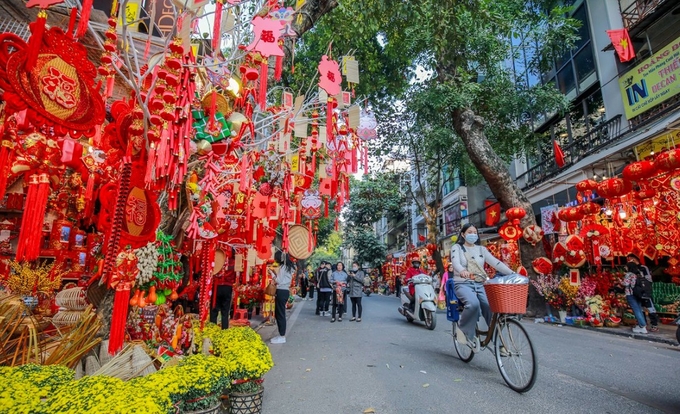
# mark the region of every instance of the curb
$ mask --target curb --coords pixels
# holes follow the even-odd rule
[[[625,337],[633,339],[650,341],[651,342],[662,343],[675,346],[679,346],[676,341],[652,334],[638,334],[630,332],[615,330],[613,330],[618,328],[598,328],[586,326],[582,327],[559,323],[543,322],[548,325],[565,327],[577,329],[588,330],[618,336]]]

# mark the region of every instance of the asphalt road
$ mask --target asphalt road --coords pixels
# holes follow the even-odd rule
[[[538,354],[539,371],[536,386],[526,394],[518,394],[507,387],[499,372],[492,354],[488,351],[478,354],[468,365],[459,360],[453,347],[450,323],[443,312],[438,314],[438,326],[430,332],[421,324],[408,322],[396,311],[400,301],[393,296],[387,297],[373,295],[364,299],[364,313],[362,323],[350,322],[348,316],[341,322],[329,323],[330,319],[314,315],[314,301],[297,302],[288,320],[287,344],[269,345],[276,365],[266,376],[263,414],[336,414],[374,412],[379,414],[438,413],[680,413],[680,348],[580,329],[524,322]],[[261,332],[265,338],[273,335],[274,327],[265,327]]]

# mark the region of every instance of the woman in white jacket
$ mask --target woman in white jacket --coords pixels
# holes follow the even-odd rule
[[[488,325],[491,319],[491,311],[483,285],[486,278],[484,267],[485,263],[493,267],[501,274],[509,274],[513,273],[510,268],[491,254],[486,247],[480,245],[476,227],[468,223],[462,227],[457,243],[451,250],[451,260],[454,270],[453,276],[456,296],[464,304],[464,310],[461,315],[458,323],[459,329],[456,333],[456,341],[469,345],[475,353],[480,350],[480,343],[475,331],[480,310]]]

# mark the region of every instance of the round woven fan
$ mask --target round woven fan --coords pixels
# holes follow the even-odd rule
[[[216,96],[216,112],[220,113],[226,117],[226,116],[232,112],[230,103],[228,99],[223,95],[218,93]],[[210,93],[205,94],[201,102],[203,108],[206,113],[209,113],[209,109],[211,104],[212,98],[212,93],[208,92]]]
[[[212,271],[212,275],[214,275],[220,272],[223,268],[225,264],[226,260],[226,255],[224,251],[220,249],[216,249],[215,252],[214,262],[214,266]]]
[[[311,256],[315,247],[309,231],[306,227],[299,225],[295,225],[290,227],[288,234],[289,250],[290,255],[300,260],[304,260]]]

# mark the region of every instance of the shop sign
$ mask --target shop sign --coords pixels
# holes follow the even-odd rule
[[[680,38],[677,38],[645,61],[620,77],[619,82],[626,115],[630,119],[646,111],[680,93],[680,46]]]

